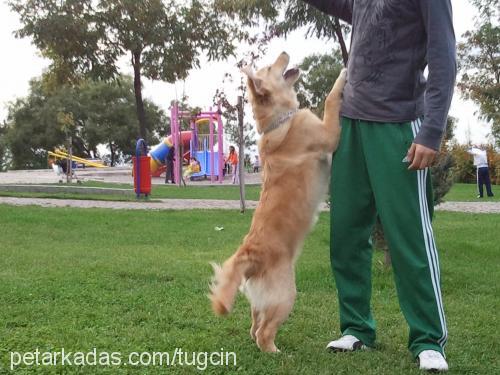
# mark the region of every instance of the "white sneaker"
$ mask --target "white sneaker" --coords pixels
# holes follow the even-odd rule
[[[421,370],[432,371],[448,371],[448,365],[445,359],[441,353],[437,351],[433,350],[423,350],[418,356],[419,366]]]
[[[364,350],[368,348],[362,342],[354,336],[350,335],[344,335],[340,339],[329,342],[326,348],[331,351],[338,352],[354,351],[359,350]]]

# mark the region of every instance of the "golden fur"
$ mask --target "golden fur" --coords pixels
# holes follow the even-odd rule
[[[298,102],[293,86],[299,75],[297,68],[285,72],[290,57],[283,52],[272,65],[261,69],[255,73],[248,67],[241,70],[248,76],[249,95],[258,131],[262,136],[259,142],[259,152],[263,168],[263,182],[259,205],[255,211],[249,232],[236,252],[221,267],[213,263],[215,273],[210,296],[214,313],[224,315],[231,311],[239,285],[251,303],[252,323],[251,336],[262,351],[271,352],[278,351],[274,341],[278,328],[287,318],[293,306],[296,295],[294,265],[300,253],[305,237],[314,224],[319,204],[325,196],[330,176],[331,156],[337,147],[340,135],[339,114],[341,95],[345,81],[345,71],[342,72],[325,102],[325,113],[323,122],[308,109],[301,109],[279,127],[267,133],[266,129],[285,113],[298,108]]]

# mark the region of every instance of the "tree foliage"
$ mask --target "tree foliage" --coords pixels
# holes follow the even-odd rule
[[[234,53],[236,41],[243,36],[232,20],[214,11],[212,1],[195,0],[188,2],[177,0],[150,0],[146,1],[124,0],[11,0],[9,3],[12,9],[19,14],[23,26],[17,33],[17,37],[31,37],[42,54],[53,61],[51,68],[53,81],[67,83],[77,82],[83,77],[106,80],[117,77],[119,59],[126,56],[134,69],[134,86],[137,115],[139,122],[139,135],[145,139],[148,126],[146,113],[143,104],[141,79],[145,77],[150,79],[171,82],[185,78],[189,70],[200,65],[200,56],[203,52],[209,60],[224,58]]]
[[[319,116],[323,116],[325,98],[331,90],[339,74],[343,67],[342,58],[339,51],[337,50],[332,53],[320,55],[316,54],[307,57],[298,65],[301,72],[300,77],[296,85],[297,94],[301,107],[309,108]]]
[[[273,0],[269,1],[263,0],[215,0],[217,9],[232,16],[236,15],[246,25],[254,26],[259,24],[259,21],[263,21],[267,28],[271,30],[270,34],[276,36],[287,35],[291,32],[302,28],[306,29],[306,37],[314,36],[330,40],[335,40],[339,42],[341,52],[344,65],[347,65],[348,54],[345,42],[345,35],[349,33],[350,27],[346,24],[340,22],[338,18],[332,17],[318,10],[312,6],[300,0]]]
[[[468,153],[471,145],[458,144],[454,144],[449,148],[453,158],[454,164],[452,173],[454,182],[467,183],[477,183],[477,175],[476,168],[473,164],[473,156]],[[491,180],[493,184],[500,184],[500,153],[490,144],[475,145],[476,146],[487,151],[487,156]]]
[[[19,99],[9,105],[6,132],[6,141],[13,157],[13,168],[18,169],[45,168],[47,151],[55,148],[66,147],[69,136],[72,136],[72,147],[75,155],[86,157],[97,154],[97,145],[106,144],[111,151],[111,162],[114,163],[119,155],[133,154],[136,132],[136,121],[134,120],[135,104],[132,81],[130,77],[121,77],[111,83],[87,81],[76,87],[66,86],[55,92],[45,90],[44,79],[33,79],[30,84],[30,94],[25,98]],[[156,142],[154,135],[165,131],[167,120],[163,112],[146,100],[145,107],[151,121],[149,125],[150,142]]]
[[[462,74],[461,79],[458,85],[464,97],[473,101],[479,106],[479,115],[487,121],[491,121],[492,127],[492,134],[497,144],[500,148],[500,26],[499,21],[500,9],[498,0],[471,0],[481,13],[476,21],[476,29],[468,31],[463,35],[464,41],[458,47],[460,70]]]
[[[434,206],[442,202],[444,197],[449,191],[453,184],[453,168],[455,161],[452,154],[450,152],[451,143],[454,138],[454,131],[456,127],[457,119],[448,115],[446,127],[443,139],[441,143],[440,151],[438,155],[435,163],[432,167],[431,170],[433,189],[433,194]]]
[[[2,172],[8,170],[10,165],[10,161],[9,152],[6,139],[6,133],[7,129],[5,125],[0,124],[0,172]]]
[[[470,145],[458,144],[453,144],[450,149],[450,152],[453,156],[454,160],[454,164],[452,172],[454,180],[454,182],[470,183],[474,183],[476,180],[476,169],[473,164],[473,159],[471,155],[467,151],[470,147]]]
[[[237,111],[226,111],[222,113],[224,124],[224,131],[230,142],[230,144],[238,146],[239,142],[239,129]],[[243,126],[243,131],[244,137],[243,142],[245,150],[247,150],[256,144],[254,128],[252,124],[247,121],[244,121]]]

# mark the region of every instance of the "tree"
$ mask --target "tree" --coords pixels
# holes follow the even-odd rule
[[[451,116],[448,116],[445,132],[441,145],[440,151],[437,157],[435,164],[432,166],[431,171],[433,187],[433,196],[434,206],[442,202],[445,195],[448,193],[452,186],[453,182],[453,167],[455,163],[453,156],[450,151],[451,143],[454,137],[454,131],[456,127],[457,119]]]
[[[332,39],[338,41],[344,65],[347,66],[348,54],[347,47],[345,41],[345,36],[350,30],[349,26],[340,22],[338,18],[332,17],[320,11],[306,3],[300,0],[248,0],[244,1],[238,0],[216,0],[216,5],[218,9],[231,15],[237,15],[244,25],[257,25],[260,19],[264,20],[271,32],[275,36],[286,35],[293,31],[305,27],[307,27],[306,36],[310,36],[314,35],[318,38]]]
[[[314,35],[318,38],[323,38],[329,40],[336,40],[339,44],[343,65],[347,67],[348,57],[348,52],[344,37],[350,32],[350,26],[341,22],[338,18],[330,16],[322,12],[300,0],[290,0],[287,4],[284,18],[276,27],[279,33],[286,35],[291,32],[302,27],[307,27],[306,37]],[[335,51],[333,47],[331,52]]]
[[[0,172],[2,172],[8,170],[10,165],[9,156],[9,151],[7,147],[6,136],[6,129],[7,131],[5,124],[0,124]]]
[[[476,181],[476,169],[473,164],[473,159],[468,152],[470,145],[458,144],[453,144],[450,150],[454,160],[454,165],[452,169],[452,174],[455,182],[466,183],[472,183]]]
[[[231,104],[224,91],[218,89],[214,97],[214,102],[220,104],[222,111],[222,116],[224,123],[224,134],[228,137],[230,142],[237,145],[239,144],[239,135],[238,112],[238,104]],[[243,143],[245,149],[248,149],[256,144],[254,126],[250,123],[244,120],[243,125],[243,132],[244,136]],[[246,101],[247,94],[246,86],[241,79],[238,90],[244,101]]]
[[[476,21],[476,29],[468,31],[463,35],[464,41],[458,45],[459,67],[462,74],[458,86],[464,98],[470,99],[478,105],[480,117],[492,123],[492,134],[498,147],[500,147],[500,31],[499,20],[500,10],[498,0],[471,0],[480,13]]]
[[[224,121],[224,128],[225,134],[229,139],[230,143],[238,145],[239,143],[239,133],[237,113],[236,111],[224,111],[222,114]],[[243,124],[243,130],[244,138],[243,142],[245,150],[247,150],[256,144],[254,126],[250,123],[245,121]]]
[[[103,144],[107,145],[110,152],[110,162],[112,166],[120,159],[126,160],[135,153],[135,143],[136,125],[133,119],[135,110],[134,101],[133,83],[131,77],[121,77],[112,83],[88,81],[78,88],[78,99],[88,117],[85,126],[82,130],[82,138],[92,145]],[[146,99],[144,105],[146,115],[149,120],[147,124],[148,134],[146,141],[150,144],[156,143],[161,137],[170,132],[170,123],[163,111]]]
[[[30,83],[30,94],[25,98],[21,98],[10,104],[8,108],[8,114],[6,124],[6,140],[13,157],[12,166],[15,169],[24,169],[43,168],[47,166],[46,153],[45,149],[52,149],[59,145],[63,145],[65,141],[65,136],[62,130],[55,125],[58,110],[60,106],[55,104],[54,100],[46,96],[43,91],[39,80],[32,80]],[[63,100],[65,97],[66,92],[61,92]]]
[[[111,154],[111,161],[113,165],[119,155],[132,154],[135,148],[134,143],[136,132],[136,124],[134,120],[135,104],[132,81],[131,77],[121,77],[110,83],[87,81],[76,87],[65,86],[54,92],[46,90],[43,78],[30,81],[30,94],[25,98],[19,99],[9,106],[6,133],[6,140],[13,157],[13,167],[17,169],[44,168],[46,164],[47,151],[55,148],[66,147],[70,135],[72,139],[72,146],[74,154],[86,157],[97,154],[97,144],[105,144],[109,146]],[[168,123],[164,113],[151,103],[146,100],[145,105],[148,116],[151,120],[148,124],[149,142],[157,141],[153,134],[160,134]]]
[[[204,51],[209,60],[226,57],[234,53],[236,39],[244,37],[231,20],[213,11],[212,1],[192,0],[187,6],[185,1],[175,0],[164,1],[160,0],[137,1],[131,0],[11,0],[9,3],[12,9],[19,14],[23,26],[17,33],[17,37],[32,37],[34,43],[44,55],[53,61],[51,69],[55,81],[63,80],[72,83],[82,76],[105,80],[118,77],[118,60],[127,55],[134,72],[134,89],[139,130],[138,134],[143,138],[147,138],[148,120],[142,95],[142,78],[167,81],[172,83],[187,76],[189,70],[200,65],[199,55]]]
[[[317,54],[306,57],[299,65],[301,75],[296,86],[297,90],[297,94],[301,107],[311,108],[319,117],[323,117],[324,105],[325,99],[332,88],[343,67],[342,57],[338,50],[330,54],[317,55]]]

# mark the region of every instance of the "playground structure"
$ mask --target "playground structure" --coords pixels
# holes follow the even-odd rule
[[[223,152],[223,127],[220,108],[213,112],[211,107],[207,112],[201,112],[195,115],[189,112],[180,110],[178,104],[175,102],[171,109],[171,126],[172,134],[166,137],[161,144],[157,146],[150,152],[151,160],[151,172],[153,176],[158,176],[164,168],[165,159],[170,149],[174,147],[175,152],[174,169],[174,179],[180,187],[182,172],[182,164],[185,159],[189,163],[190,157],[195,157],[200,163],[201,171],[197,173],[192,174],[191,178],[203,178],[210,177],[210,182],[223,182],[224,155]],[[181,123],[182,119],[188,119],[190,122],[190,131],[181,131]],[[199,126],[208,123],[209,134],[198,134]]]
[[[151,173],[153,177],[158,177],[166,170],[165,164],[165,160],[171,148],[174,147],[173,134],[164,138],[163,141],[150,152],[151,162]],[[182,131],[180,134],[180,138],[184,149],[189,148],[192,135],[192,131]],[[184,160],[187,157],[189,161],[189,152],[183,155]]]
[[[98,168],[107,168],[107,166],[101,163],[100,163],[82,158],[76,157],[77,156],[67,154],[67,153],[60,150],[55,150],[55,152],[49,151],[48,150],[48,155],[57,159],[70,160],[79,164],[82,164],[86,166]]]

